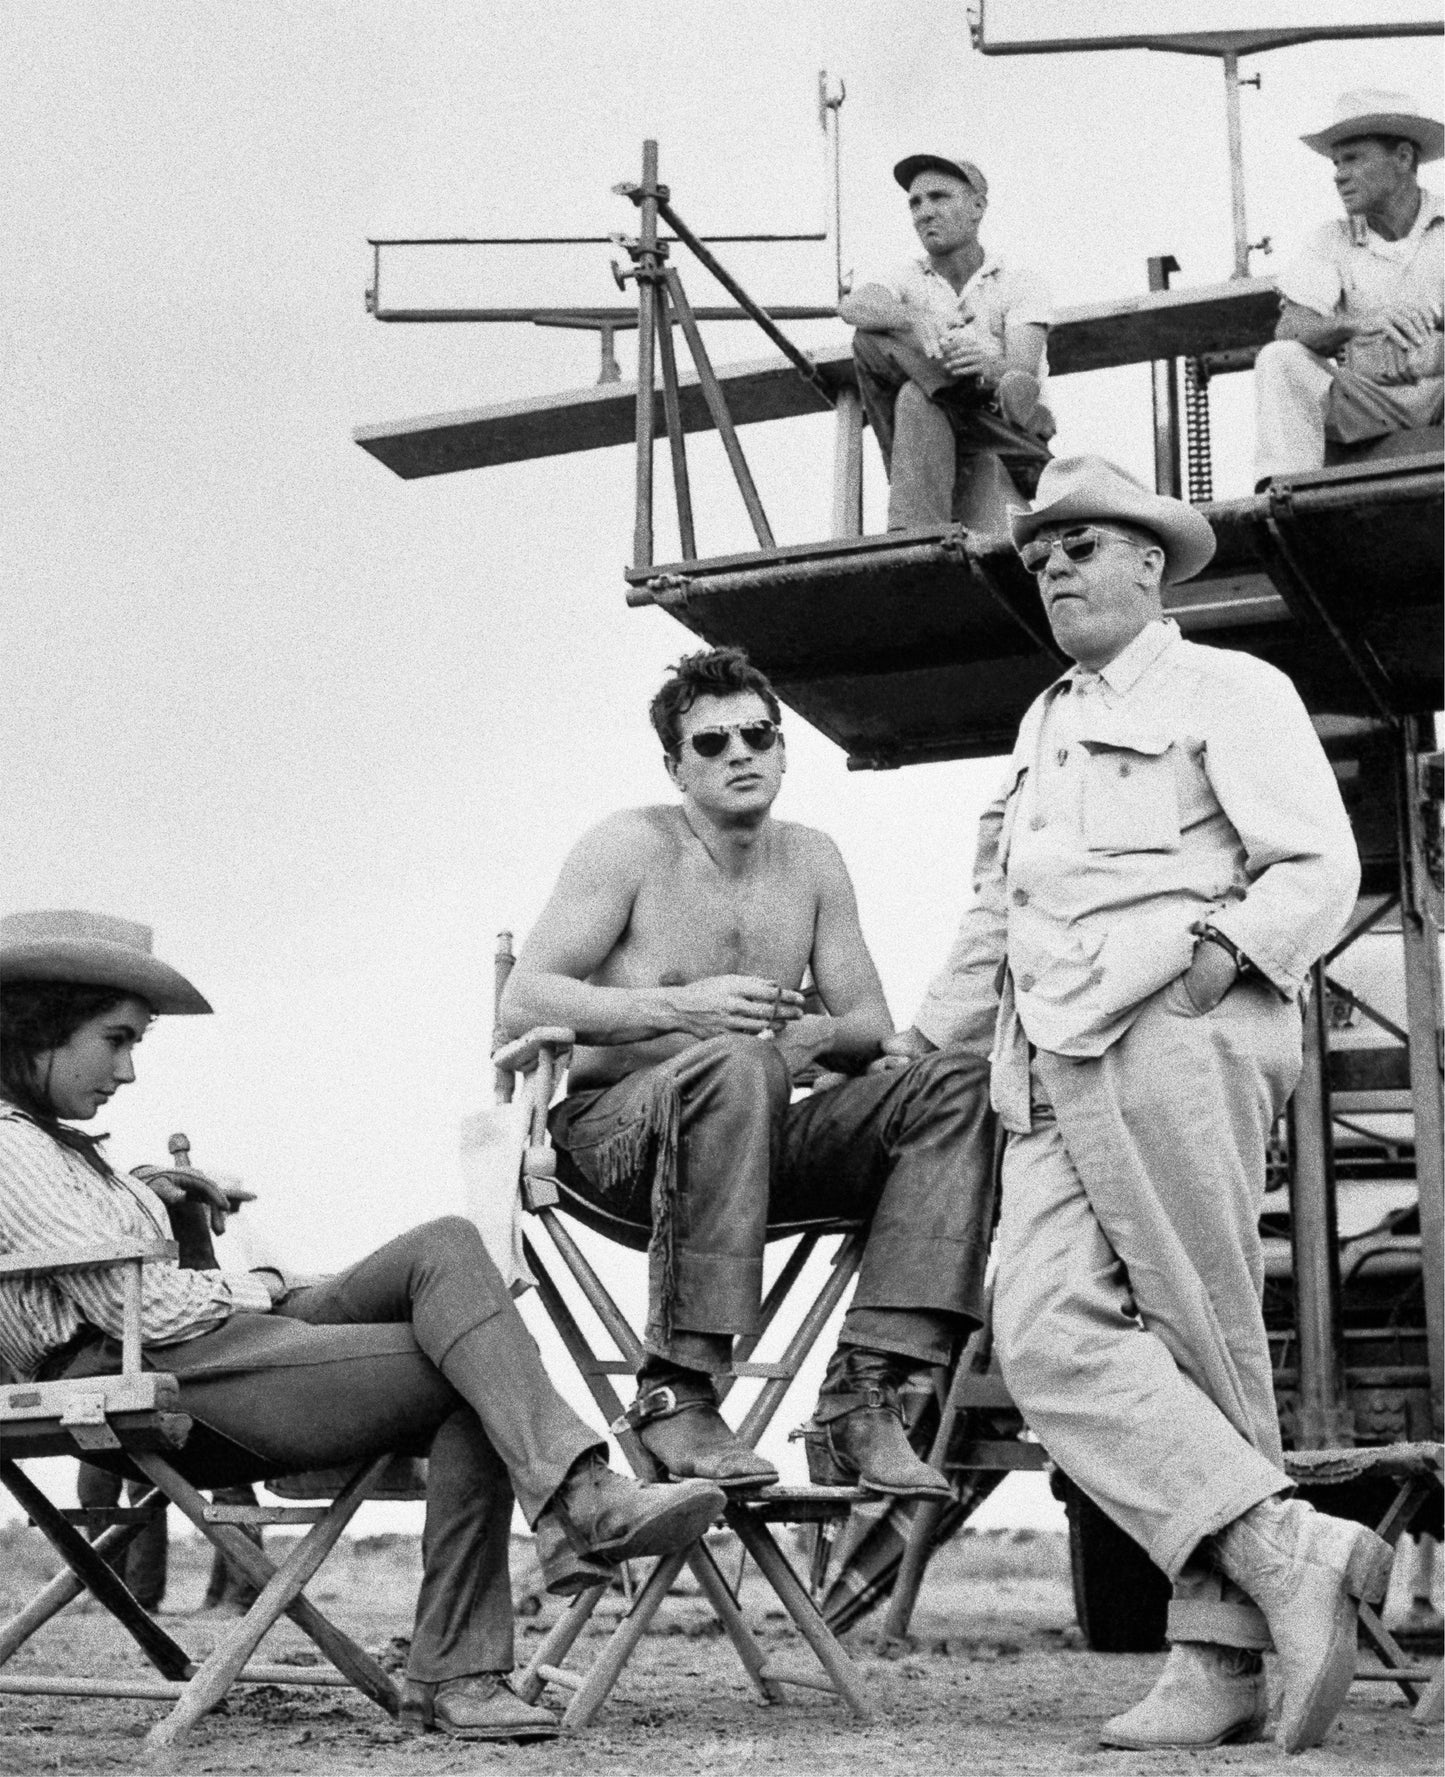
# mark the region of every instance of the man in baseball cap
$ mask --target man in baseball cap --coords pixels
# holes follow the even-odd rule
[[[1256,362],[1257,480],[1261,487],[1274,475],[1317,469],[1325,462],[1326,443],[1359,444],[1402,430],[1439,426],[1442,416],[1442,311],[1445,307],[1445,210],[1438,195],[1419,186],[1417,168],[1445,155],[1445,128],[1407,93],[1361,88],[1341,95],[1331,124],[1302,138],[1306,146],[1331,160],[1345,216],[1314,231],[1278,280],[1283,301],[1275,340],[1262,349]]]
[[[840,316],[855,329],[854,354],[860,393],[890,477],[888,530],[935,529],[952,523],[960,479],[1000,463],[1017,494],[1031,494],[1046,461],[1054,422],[1041,398],[1047,375],[1045,346],[1053,309],[1042,281],[1031,271],[985,251],[978,232],[988,201],[988,182],[974,163],[961,157],[919,152],[897,162],[893,177],[905,191],[922,254],[860,284],[841,301]]]

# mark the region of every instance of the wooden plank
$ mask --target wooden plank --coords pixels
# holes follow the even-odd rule
[[[138,1259],[145,1263],[172,1261],[178,1258],[178,1244],[173,1241],[119,1242],[91,1247],[52,1251],[20,1251],[0,1255],[0,1278],[23,1278],[39,1274],[56,1275],[108,1268]]]
[[[635,439],[636,384],[620,382],[477,408],[358,428],[353,435],[357,443],[402,478],[411,479],[630,443]],[[1049,339],[1050,365],[1056,376],[1140,362],[1258,345],[1271,337],[1278,308],[1277,287],[1268,279],[1249,279],[1217,285],[1154,293],[1063,309]],[[741,425],[820,412],[817,396],[782,356],[720,368],[717,373],[735,424]],[[850,347],[842,342],[810,355],[833,391],[854,386]],[[679,401],[684,432],[711,429],[712,422],[696,376],[680,378]],[[656,396],[655,423],[660,432],[664,419],[661,391]]]

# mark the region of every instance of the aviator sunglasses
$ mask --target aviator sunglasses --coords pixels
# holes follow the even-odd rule
[[[709,759],[720,757],[726,748],[730,734],[737,733],[752,752],[760,754],[770,751],[780,738],[781,730],[778,724],[768,718],[754,721],[702,728],[687,737],[687,742],[698,756]]]
[[[1036,538],[1018,548],[1019,556],[1026,570],[1036,576],[1043,572],[1056,547],[1061,549],[1068,560],[1075,563],[1085,562],[1094,556],[1102,539],[1108,536],[1134,545],[1135,539],[1104,527],[1091,525],[1071,529],[1059,536],[1051,539]]]

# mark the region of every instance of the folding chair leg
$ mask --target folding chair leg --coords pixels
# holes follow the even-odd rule
[[[609,1588],[603,1583],[576,1595],[552,1629],[542,1640],[532,1658],[514,1681],[517,1692],[525,1702],[536,1704],[549,1680],[546,1674],[558,1670]]]
[[[745,1507],[731,1507],[726,1516],[819,1661],[835,1689],[862,1721],[872,1721],[873,1711],[860,1674],[823,1621],[807,1593],[765,1527],[751,1518]]]
[[[1445,1668],[1437,1668],[1422,1694],[1412,1713],[1412,1720],[1419,1725],[1438,1726],[1445,1720]]]
[[[1379,1654],[1384,1668],[1389,1672],[1412,1705],[1417,1704],[1421,1694],[1416,1682],[1398,1674],[1412,1669],[1412,1662],[1385,1627],[1376,1609],[1361,1602],[1358,1613],[1359,1626]]]
[[[375,1661],[300,1595],[389,1461],[389,1457],[377,1458],[354,1477],[279,1569],[237,1529],[208,1522],[204,1497],[159,1457],[137,1452],[132,1458],[242,1574],[263,1589],[254,1605],[197,1671],[172,1713],[146,1736],[152,1752],[164,1751],[225,1694],[266,1632],[285,1611],[359,1689],[393,1716],[400,1709],[394,1684]]]
[[[85,1583],[68,1565],[36,1594],[16,1615],[0,1626],[0,1666],[4,1665],[37,1630],[86,1591]],[[103,1532],[91,1546],[94,1553],[110,1564],[111,1559],[123,1553],[146,1526],[130,1523],[112,1526]],[[159,1495],[154,1492],[138,1503],[139,1510]]]
[[[767,1657],[748,1627],[739,1607],[710,1550],[700,1542],[688,1554],[689,1565],[728,1635],[750,1680],[762,1701],[771,1704],[785,1701],[785,1693],[777,1682],[764,1676]]]
[[[660,1558],[637,1597],[631,1610],[617,1627],[566,1708],[562,1720],[564,1729],[578,1729],[589,1725],[603,1706],[616,1681],[683,1566],[685,1555],[680,1553]]]
[[[12,1460],[0,1461],[0,1475],[9,1491],[84,1585],[123,1626],[166,1680],[185,1680],[195,1667],[185,1650],[157,1624],[148,1612],[139,1604],[101,1554],[59,1512]]]

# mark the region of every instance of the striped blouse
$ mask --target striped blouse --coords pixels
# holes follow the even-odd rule
[[[60,1253],[109,1241],[168,1240],[172,1234],[163,1203],[144,1183],[122,1173],[103,1177],[78,1154],[59,1145],[21,1113],[0,1102],[0,1252]],[[119,1339],[123,1323],[123,1272],[118,1269],[56,1276],[0,1279],[0,1370],[8,1369],[17,1380],[32,1380],[44,1359],[88,1324]],[[147,1264],[143,1272],[141,1331],[146,1346],[175,1344],[209,1331],[238,1311],[266,1312],[272,1303],[263,1281],[247,1273],[179,1269],[173,1261]]]

